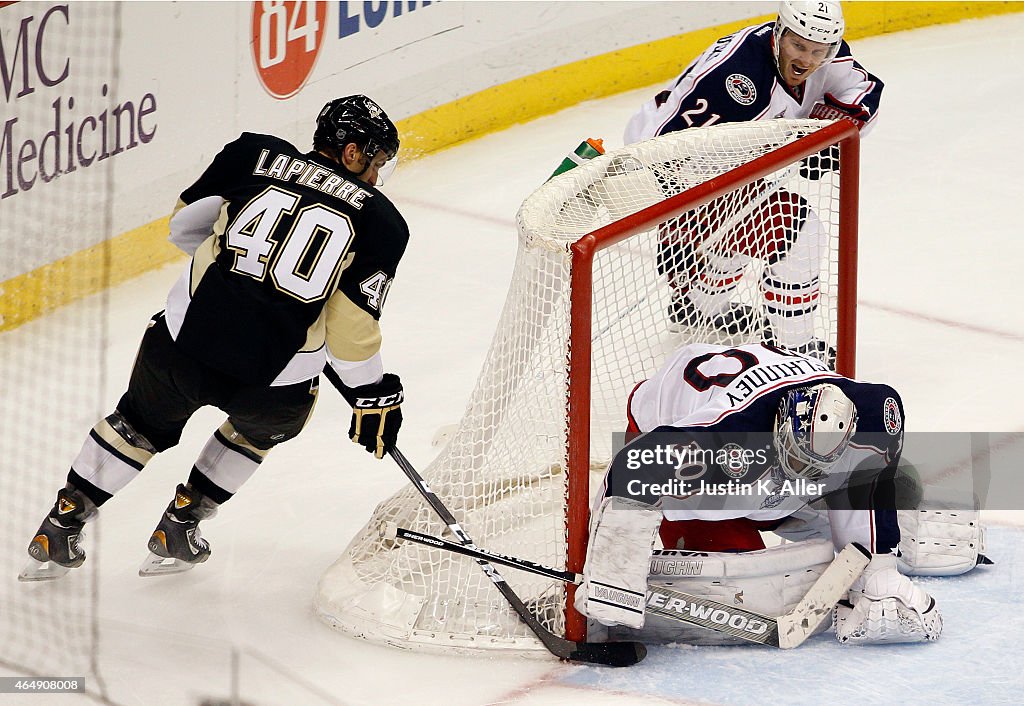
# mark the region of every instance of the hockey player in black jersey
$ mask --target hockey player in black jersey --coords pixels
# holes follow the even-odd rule
[[[211,550],[197,528],[255,472],[271,448],[298,435],[312,411],[322,369],[332,370],[353,410],[349,436],[379,458],[395,443],[402,419],[403,388],[398,375],[383,372],[379,319],[410,232],[398,210],[376,187],[381,173],[394,163],[399,146],[398,130],[382,109],[366,96],[353,95],[328,102],[317,118],[312,151],[304,152],[276,136],[245,133],[222,149],[198,180],[183,192],[170,222],[170,240],[193,258],[167,296],[166,309],[154,316],[144,334],[128,386],[114,411],[91,430],[53,506],[29,545],[30,562],[19,578],[30,581],[56,578],[85,561],[79,539],[84,523],[143,469],[152,456],[177,444],[187,419],[201,406],[215,405],[228,415],[197,458],[186,483],[179,485],[147,544],[152,553],[140,569],[140,575],[180,572],[208,559]]]

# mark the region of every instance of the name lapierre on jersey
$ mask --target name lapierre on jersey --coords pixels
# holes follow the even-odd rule
[[[290,182],[311,188],[340,199],[357,209],[362,209],[364,198],[372,197],[371,193],[332,171],[314,162],[310,162],[283,154],[278,154],[270,160],[270,150],[262,149],[252,172],[254,176],[266,176],[285,182]]]

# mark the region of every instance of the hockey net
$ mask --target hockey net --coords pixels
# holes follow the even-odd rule
[[[0,456],[0,674],[86,677],[85,691],[93,696],[106,693],[99,671],[99,523],[87,529],[89,561],[65,580],[42,584],[19,583],[15,578],[29,560],[25,549],[63,483],[83,435],[108,407],[106,390],[109,308],[105,291],[112,277],[107,237],[113,232],[114,159],[84,159],[99,145],[116,144],[112,111],[119,94],[119,57],[122,16],[120,3],[81,3],[74,6],[40,3],[0,3],[0,58],[4,63],[4,132],[0,137],[0,376],[0,416],[3,422]],[[77,143],[70,140],[84,115],[92,128],[77,131]],[[60,309],[86,292],[102,292]]]
[[[547,182],[524,202],[517,216],[520,241],[511,287],[486,362],[457,431],[422,475],[480,547],[579,572],[585,556],[589,502],[612,452],[613,434],[625,430],[625,404],[632,387],[653,373],[668,354],[684,343],[699,341],[731,345],[762,340],[811,351],[831,361],[836,354],[841,373],[853,370],[858,141],[850,124],[779,120],[689,129],[610,152]],[[446,529],[411,487],[384,501],[319,583],[315,604],[322,619],[349,634],[388,644],[424,649],[529,651],[543,649],[473,560],[428,547],[388,539],[380,530],[387,523],[438,536]],[[582,640],[586,622],[570,608],[572,587],[506,569],[502,575],[551,631]],[[732,324],[718,317],[732,311]]]

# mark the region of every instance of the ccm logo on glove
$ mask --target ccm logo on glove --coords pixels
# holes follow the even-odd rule
[[[404,400],[404,390],[397,393],[380,397],[360,397],[355,399],[353,407],[360,408],[373,408],[394,406],[401,404]]]
[[[362,446],[369,452],[380,458],[397,443],[397,436],[402,423],[401,403],[404,399],[404,390],[398,374],[385,373],[380,382],[351,388],[340,386],[342,393],[353,409],[349,432],[352,441]]]

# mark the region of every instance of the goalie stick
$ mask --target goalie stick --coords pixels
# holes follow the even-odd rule
[[[531,612],[489,561],[486,553],[482,552],[475,559],[484,572],[524,622],[551,653],[563,660],[598,664],[617,667],[630,666],[639,662],[646,656],[646,647],[640,642],[614,642],[602,643],[576,642],[564,639],[547,630]],[[461,547],[476,549],[470,536],[461,528],[456,519],[399,450],[393,447],[388,453],[452,533],[462,542]]]
[[[841,551],[792,610],[782,616],[768,616],[663,586],[648,586],[646,612],[669,619],[731,635],[750,642],[788,649],[799,646],[810,636],[863,571],[870,559],[870,552],[858,544],[852,542]],[[459,544],[399,527],[389,522],[382,529],[382,535],[392,537],[442,549],[474,558],[478,561],[489,561],[561,581],[579,585],[583,579],[582,575],[547,567],[533,562],[488,551],[467,543]]]

